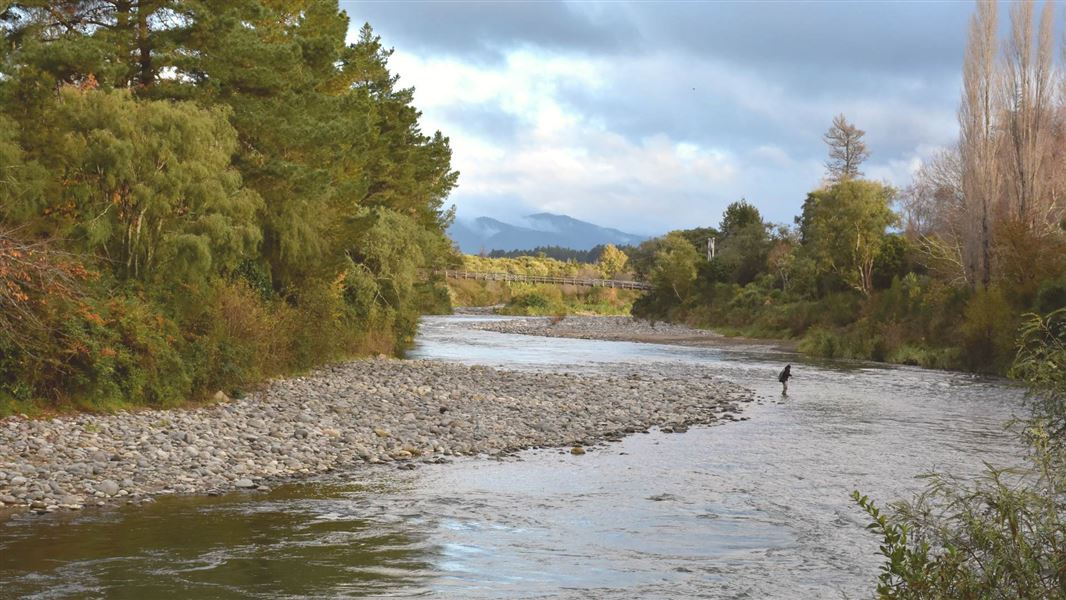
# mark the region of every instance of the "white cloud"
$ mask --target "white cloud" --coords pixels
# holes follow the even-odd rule
[[[847,97],[802,94],[763,74],[747,72],[716,60],[651,54],[621,58],[542,53],[528,47],[505,55],[505,60],[480,66],[454,57],[424,57],[397,51],[390,62],[402,85],[414,85],[424,131],[439,129],[450,137],[454,153],[453,166],[462,173],[454,199],[463,215],[515,218],[527,212],[556,212],[643,234],[716,223],[728,202],[747,196],[771,221],[788,221],[823,174],[821,136],[833,115],[841,111],[865,129],[875,158],[864,169],[870,177],[904,185],[920,160],[956,136],[952,105],[925,106],[924,85],[913,81],[887,82],[873,94],[860,88]],[[515,125],[508,136],[476,122],[478,112],[456,113],[452,108],[486,106]],[[701,129],[677,127],[689,115],[701,117]],[[639,123],[644,134],[619,127],[629,120]],[[879,157],[878,146],[901,149]],[[613,115],[599,110],[605,103],[614,106]]]

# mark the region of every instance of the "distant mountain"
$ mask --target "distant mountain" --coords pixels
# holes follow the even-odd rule
[[[524,250],[547,246],[556,246],[581,250],[588,250],[598,245],[611,243],[617,245],[639,244],[648,237],[623,232],[616,229],[602,227],[564,215],[540,213],[524,217],[519,224],[510,224],[486,216],[469,221],[457,220],[447,232],[464,253],[475,254],[497,250]]]

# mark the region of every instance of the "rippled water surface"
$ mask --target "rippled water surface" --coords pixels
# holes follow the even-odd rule
[[[283,486],[266,493],[236,493],[220,498],[166,498],[148,507],[93,510],[0,522],[0,597],[73,598],[327,598],[401,596],[476,598],[672,598],[813,598],[868,597],[877,567],[877,541],[863,530],[864,520],[847,495],[856,488],[882,501],[905,497],[922,485],[914,476],[936,468],[961,474],[974,473],[983,461],[1009,462],[1017,450],[1002,424],[1018,409],[1019,391],[1001,381],[918,369],[811,361],[758,348],[721,350],[508,335],[470,330],[470,317],[427,318],[413,356],[516,368],[629,373],[651,371],[668,375],[696,367],[756,389],[761,401],[744,407],[749,420],[675,434],[639,434],[578,457],[555,450],[533,451],[505,460],[472,459],[405,472],[386,467],[362,468],[308,484]],[[785,361],[794,364],[789,396],[782,399],[775,375]]]

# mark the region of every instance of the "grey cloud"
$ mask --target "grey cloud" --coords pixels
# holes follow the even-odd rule
[[[613,55],[672,50],[746,65],[815,66],[822,68],[903,73],[953,71],[960,64],[967,20],[973,9],[969,3],[837,2],[725,2],[721,3],[651,2],[629,4],[580,2],[362,2],[352,0],[340,2],[355,22],[368,21],[386,36],[386,42],[412,51],[423,49],[480,61],[518,45]]]
[[[665,56],[660,64],[651,63],[636,71],[631,65],[620,65],[616,73],[608,74],[608,84],[600,89],[590,89],[577,80],[560,86],[560,100],[576,113],[596,116],[606,128],[636,140],[661,133],[677,141],[687,141],[707,147],[730,148],[738,152],[764,145],[775,145],[794,157],[822,153],[821,137],[833,115],[842,112],[867,131],[876,158],[897,158],[912,151],[917,140],[933,143],[946,143],[954,133],[954,112],[958,94],[958,81],[955,77],[919,84],[918,89],[908,90],[903,83],[883,79],[877,84],[837,82],[849,92],[807,92],[785,84],[771,73],[759,72],[753,82],[773,89],[781,98],[751,98],[753,104],[768,103],[757,108],[743,105],[745,94],[762,95],[761,90],[740,91],[727,89],[734,83],[715,79],[714,75],[701,71],[698,64],[674,71]]]
[[[457,55],[473,62],[491,62],[501,58],[506,50],[519,46],[533,46],[548,49],[614,53],[625,49],[635,34],[634,26],[619,18],[620,13],[593,14],[561,1],[533,2],[363,2],[342,0],[341,7],[346,10],[354,23],[369,22],[382,36],[387,45],[401,46],[407,51],[415,52],[421,50],[447,55]]]
[[[908,73],[955,70],[960,62],[967,21],[973,6],[961,3],[845,2],[802,3],[797,2],[736,3],[647,5],[640,21],[642,34],[647,38],[661,40],[672,48],[743,64],[814,66],[822,68]]]

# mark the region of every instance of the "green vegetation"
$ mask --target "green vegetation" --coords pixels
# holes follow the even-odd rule
[[[500,314],[534,316],[589,315],[626,315],[630,313],[633,301],[640,293],[636,291],[605,288],[590,288],[571,286],[512,284],[509,298],[503,308],[499,310]]]
[[[613,245],[607,244],[604,248],[597,263],[601,276],[610,279],[616,278],[624,274],[628,261],[628,255]]]
[[[465,280],[450,280],[448,284],[451,306],[504,306],[498,312],[511,315],[548,316],[579,314],[622,315],[630,313],[633,303],[640,295],[640,291],[605,288],[589,288],[580,286],[493,281]],[[488,258],[469,255],[464,256],[462,267],[467,271],[585,278],[626,277],[624,270],[629,257],[611,244],[602,251],[600,260],[596,265],[582,264],[575,261],[562,261],[545,257],[520,256],[513,258]]]
[[[608,245],[598,245],[588,250],[578,250],[557,246],[536,247],[530,250],[493,250],[487,254],[487,258],[517,258],[527,256],[550,258],[566,262],[571,261],[581,263],[591,264],[600,262],[601,256]]]
[[[420,310],[448,310],[444,283],[421,280],[418,274],[458,260],[443,232],[452,215],[442,204],[456,182],[447,138],[421,133],[410,89],[400,89],[388,68],[390,52],[366,25],[353,45],[344,43],[349,21],[335,0],[199,2],[194,0],[71,2],[37,0],[0,3],[0,174],[0,413],[67,408],[110,409],[130,404],[170,406],[222,389],[232,393],[266,378],[355,354],[399,351],[412,340]]]
[[[570,277],[600,277],[599,273],[593,267],[573,261],[563,261],[545,257],[523,256],[512,258],[489,258],[464,254],[461,267],[465,271],[478,272],[507,273],[511,274]]]

